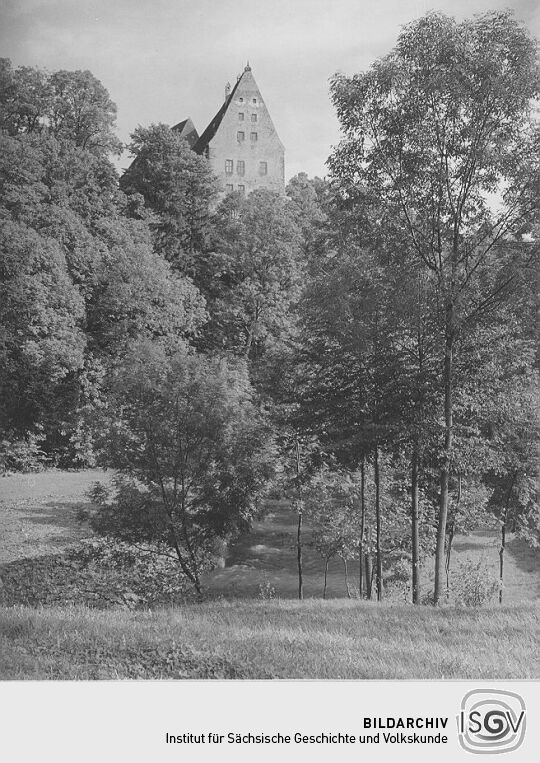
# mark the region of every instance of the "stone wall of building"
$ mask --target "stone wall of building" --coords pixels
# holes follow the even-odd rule
[[[208,158],[223,187],[223,192],[239,191],[247,193],[259,188],[265,188],[284,194],[284,148],[278,136],[268,110],[249,67],[246,67],[235,87],[219,126],[203,152]]]

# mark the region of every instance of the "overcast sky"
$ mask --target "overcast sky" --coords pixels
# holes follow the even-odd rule
[[[286,150],[286,174],[288,178],[300,171],[323,176],[331,146],[339,140],[339,129],[328,94],[328,79],[336,70],[351,74],[368,68],[373,60],[391,50],[402,25],[433,8],[460,18],[490,9],[509,7],[540,38],[540,0],[310,0],[0,0],[0,55],[11,58],[14,64],[43,67],[51,71],[88,69],[103,82],[118,107],[118,133],[125,142],[135,126],[159,122],[173,124],[190,115],[201,133],[222,103],[226,81],[233,83],[248,59]]]

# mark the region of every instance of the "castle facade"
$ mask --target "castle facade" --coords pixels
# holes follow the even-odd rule
[[[232,89],[229,83],[225,90],[225,101],[204,132],[199,136],[191,120],[187,119],[173,127],[184,137],[195,152],[207,158],[221,183],[223,194],[238,191],[245,194],[262,187],[283,194],[285,186],[284,177],[284,147],[279,137],[248,63]]]

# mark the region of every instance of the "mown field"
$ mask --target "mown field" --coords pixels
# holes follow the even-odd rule
[[[510,539],[506,565],[505,607],[494,604],[474,609],[461,607],[413,608],[398,591],[385,605],[348,599],[342,564],[335,562],[331,568],[326,602],[322,600],[323,562],[310,547],[305,550],[305,602],[296,601],[294,519],[286,504],[275,502],[254,528],[231,549],[225,567],[206,575],[208,602],[139,612],[120,607],[101,611],[83,606],[30,606],[16,603],[0,609],[0,677],[7,679],[232,678],[517,679],[540,678],[540,578],[539,555],[514,538]],[[95,480],[109,477],[96,470],[85,472],[49,472],[0,478],[0,573],[22,560],[54,558],[89,532],[76,522],[77,507],[85,500],[85,492]],[[496,577],[497,536],[486,530],[456,540],[455,569],[466,559],[482,560]],[[353,588],[358,569],[351,564],[349,587]]]

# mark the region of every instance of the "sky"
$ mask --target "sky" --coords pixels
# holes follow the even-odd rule
[[[511,8],[536,36],[540,37],[540,0],[0,0],[0,56],[10,58],[14,65],[38,66],[50,71],[88,69],[104,84],[118,108],[118,135],[125,143],[136,126],[162,122],[173,125],[190,115],[200,134],[220,107],[227,81],[233,84],[248,60],[286,151],[286,178],[304,170],[309,176],[326,174],[325,162],[333,146],[339,142],[339,125],[329,98],[329,79],[337,70],[349,74],[366,70],[375,59],[388,53],[395,44],[401,26],[433,9],[461,18],[491,9]],[[118,165],[125,168],[130,162],[126,152]]]

